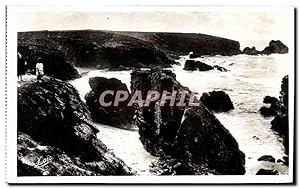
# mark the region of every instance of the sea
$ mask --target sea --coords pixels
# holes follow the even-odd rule
[[[176,79],[184,86],[188,87],[192,91],[197,92],[199,97],[204,92],[216,90],[223,90],[229,95],[234,105],[234,109],[225,113],[220,113],[212,112],[219,120],[230,132],[238,142],[240,150],[244,152],[246,157],[245,160],[246,175],[255,175],[260,168],[271,169],[276,169],[281,174],[288,174],[288,166],[282,164],[256,160],[263,155],[271,155],[277,160],[286,156],[282,142],[282,138],[272,129],[270,123],[273,117],[263,117],[259,112],[260,107],[264,106],[263,99],[267,95],[279,98],[281,86],[281,81],[283,77],[289,73],[290,58],[289,54],[273,54],[271,55],[261,55],[255,56],[247,55],[225,56],[204,56],[194,59],[205,63],[209,65],[216,65],[221,66],[229,70],[228,72],[221,72],[217,70],[205,71],[187,71],[183,70],[184,64],[187,59],[190,59],[188,55],[182,56],[176,60],[179,64],[170,68],[176,75]],[[139,139],[138,129],[127,130],[97,123],[93,123],[99,128],[98,138],[102,140],[108,147],[129,166],[135,170],[138,175],[156,175],[150,171],[151,164],[158,159],[146,151]],[[85,94],[91,90],[88,82],[91,77],[99,76],[109,78],[118,78],[130,88],[130,70],[124,71],[95,70],[88,68],[77,68],[83,77],[70,81],[70,82],[78,91],[83,102]]]

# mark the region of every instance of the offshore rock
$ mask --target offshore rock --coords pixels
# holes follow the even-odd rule
[[[276,53],[283,54],[288,53],[289,49],[288,47],[279,40],[271,40],[269,44],[269,46],[268,46],[260,53],[265,54],[269,54]]]
[[[89,83],[92,89],[89,93],[85,95],[85,99],[92,116],[92,119],[97,122],[113,126],[122,127],[128,127],[133,124],[134,107],[127,106],[129,99],[119,102],[117,106],[114,106],[116,95],[116,91],[121,91],[125,93],[129,96],[130,94],[128,90],[126,85],[119,80],[114,78],[109,79],[102,77],[94,77],[89,79]],[[102,106],[99,101],[100,96],[103,92],[109,90],[113,91],[114,95],[106,95],[104,101],[108,103],[111,102],[111,105],[107,106]]]
[[[234,109],[233,103],[232,102],[228,94],[227,94],[223,91],[214,91],[207,93],[203,93],[200,99],[200,101],[209,109],[218,112],[226,112],[231,110]]]

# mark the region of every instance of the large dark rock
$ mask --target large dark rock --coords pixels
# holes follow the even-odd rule
[[[276,53],[283,54],[288,53],[288,47],[279,40],[272,40],[271,42],[270,40],[269,46],[268,46],[260,53],[265,54],[269,54]]]
[[[279,101],[276,97],[266,96],[265,96],[263,100],[263,103],[270,104],[279,103]]]
[[[260,51],[256,50],[256,48],[255,47],[249,48],[251,47],[247,47],[245,48],[244,48],[242,52],[243,54],[252,55],[256,55],[260,54]]]
[[[260,114],[264,116],[265,117],[274,116],[278,115],[278,112],[280,112],[282,108],[282,105],[281,105],[279,100],[275,97],[267,96],[265,96],[263,100],[264,103],[266,104],[270,104],[270,106],[268,107],[264,106],[259,109]]]
[[[111,152],[107,148],[96,136],[98,130],[92,123],[89,111],[85,104],[81,101],[78,93],[74,87],[67,83],[53,78],[43,77],[41,81],[32,80],[31,82],[24,84],[18,88],[18,174],[23,176],[38,175],[131,175],[132,171],[118,158]]]
[[[190,60],[186,60],[185,64],[183,69],[186,70],[195,71],[193,70],[206,71],[212,70],[215,69],[211,66],[199,61]]]
[[[115,70],[120,70],[137,67],[169,67],[176,62],[168,58],[166,54],[150,42],[132,37],[107,31],[82,30],[80,31],[46,31],[24,32],[18,32],[18,44],[30,48],[33,46],[37,46],[41,51],[45,48],[49,48],[54,49],[62,54],[64,59],[79,67],[89,67],[101,69],[107,68]],[[54,51],[50,51],[47,53],[51,56]],[[53,68],[54,69],[60,68],[60,66]]]
[[[128,98],[130,95],[126,85],[119,80],[114,78],[109,79],[102,77],[94,77],[89,79],[89,83],[92,90],[88,93],[85,96],[86,103],[91,113],[93,120],[97,122],[114,126],[121,127],[130,127],[133,123],[134,108],[127,106],[130,99],[129,98],[116,104],[116,107],[114,104],[116,97],[116,92],[121,91],[127,94]],[[107,106],[102,106],[99,101],[100,96],[103,92],[108,90],[111,90],[115,94],[111,95],[110,94],[106,95],[104,100],[106,104],[107,103],[111,102],[111,104]],[[125,95],[124,93],[121,97]]]
[[[139,129],[140,139],[146,150],[153,155],[161,157],[170,156],[173,161],[166,160],[166,165],[161,167],[169,167],[170,169],[163,172],[167,174],[198,174],[212,172],[216,174],[244,174],[245,170],[244,166],[245,162],[245,156],[239,149],[238,144],[229,132],[203,104],[195,107],[185,106],[170,106],[170,101],[163,106],[159,105],[160,100],[152,102],[149,106],[144,105],[140,105],[136,115],[136,122]],[[188,102],[191,97],[191,92],[188,88],[184,87],[176,80],[176,76],[171,71],[161,70],[149,70],[147,71],[133,71],[131,77],[131,87],[132,93],[137,90],[141,90],[143,94],[147,94],[147,90],[155,90],[161,92],[164,90],[171,92],[175,91],[182,94],[186,94],[186,98],[184,98],[184,102]],[[176,95],[175,105],[179,101],[180,97]],[[174,160],[178,165],[174,168]]]
[[[276,116],[278,114],[276,109],[275,109],[268,107],[263,106],[263,108],[262,106],[259,110],[260,114],[264,116],[265,117]]]
[[[203,93],[200,99],[200,101],[209,109],[218,112],[226,112],[231,110],[234,109],[233,103],[232,102],[228,94],[227,94],[223,91],[214,91],[207,93]]]

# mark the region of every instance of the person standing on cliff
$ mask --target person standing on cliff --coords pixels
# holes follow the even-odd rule
[[[41,63],[41,58],[38,58],[38,61],[36,65],[36,70],[37,80],[41,80],[42,76],[43,78],[44,72],[44,66],[42,62]]]
[[[18,52],[17,55],[18,55],[17,70],[18,79],[22,82],[23,81],[22,76],[25,75],[26,71],[27,62],[25,61],[22,55]]]

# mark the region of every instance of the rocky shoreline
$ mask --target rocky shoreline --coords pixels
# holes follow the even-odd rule
[[[81,100],[75,88],[71,85],[65,82],[49,77],[45,77],[40,81],[33,80],[19,87],[18,88],[18,176],[27,176],[36,175],[34,176],[51,175],[71,176],[80,175],[134,175],[134,171],[130,168],[120,159],[113,154],[95,135],[100,131],[92,124],[90,112],[87,107]]]
[[[172,71],[164,69],[176,64],[172,57],[185,53],[189,49],[195,52],[193,58],[205,55],[222,55],[288,53],[288,48],[279,41],[272,41],[261,53],[254,48],[247,48],[240,52],[239,42],[207,35],[193,35],[189,38],[182,34],[158,33],[137,33],[98,31],[42,31],[38,32],[22,32],[18,34],[18,50],[27,61],[29,72],[32,73],[37,59],[41,57],[45,67],[45,77],[39,81],[35,79],[21,84],[18,88],[18,176],[39,175],[136,175],[135,171],[127,165],[110,150],[106,146],[97,136],[98,128],[94,126],[95,122],[126,129],[136,126],[139,130],[140,140],[146,150],[159,160],[153,163],[151,170],[158,175],[205,175],[209,174],[226,175],[240,175],[245,174],[245,155],[240,149],[236,140],[215,116],[212,111],[217,112],[227,112],[235,108],[228,94],[223,91],[214,91],[203,93],[201,98],[195,100],[200,103],[197,107],[181,106],[170,106],[169,101],[163,106],[158,105],[160,100],[153,101],[148,105],[143,104],[149,90],[186,93],[184,102],[188,102],[193,91],[176,80],[176,75]],[[260,112],[265,116],[275,116],[271,123],[272,129],[282,136],[284,145],[288,154],[288,79],[286,76],[282,82],[280,99],[265,97],[264,102],[269,103],[271,107],[261,107]],[[75,88],[66,81],[80,77],[74,66],[113,70],[131,70],[131,85],[130,89],[121,81],[115,78],[94,77],[89,79],[90,90],[85,96],[86,104],[81,100]],[[119,106],[102,106],[99,102],[100,94],[105,90],[116,91],[121,90],[131,96],[135,91],[140,90],[143,98],[141,102],[131,107],[125,106],[129,101],[125,101]],[[221,72],[230,71],[218,65],[212,66],[199,61],[186,60],[184,70],[192,71],[196,70],[203,71],[217,70]],[[196,47],[192,39],[206,43],[216,41],[220,43],[219,47]],[[180,36],[189,41],[186,45],[181,44],[177,46],[171,43]],[[261,170],[256,174],[278,174],[273,171]],[[272,157],[262,157],[262,161],[273,161]],[[111,100],[116,97],[112,95],[107,100]],[[176,102],[182,100],[176,95]]]
[[[81,101],[77,92],[70,84],[50,77],[44,77],[41,81],[31,80],[18,88],[18,172],[19,176],[34,175],[131,175],[135,174],[134,170],[125,165],[123,161],[116,157],[107,148],[96,136],[98,130],[91,121],[94,113],[90,114],[89,108]],[[134,119],[139,131],[141,141],[147,151],[159,158],[158,164],[153,163],[153,171],[160,169],[165,171],[158,173],[163,175],[192,174],[245,174],[245,162],[243,153],[239,150],[237,142],[206,107],[201,104],[197,108],[165,106],[157,109],[154,102],[149,107],[141,106],[136,108]],[[141,90],[145,92],[152,89],[169,90],[173,88],[190,93],[188,88],[181,86],[172,72],[158,69],[149,71],[133,71],[131,93],[135,90]],[[109,80],[98,79],[91,82],[92,89],[98,89],[99,83],[105,83],[109,84]],[[107,118],[104,116],[98,116],[99,120]],[[167,172],[164,166],[170,167]],[[115,117],[119,119],[122,123],[122,117]],[[175,167],[172,165],[177,162]]]

